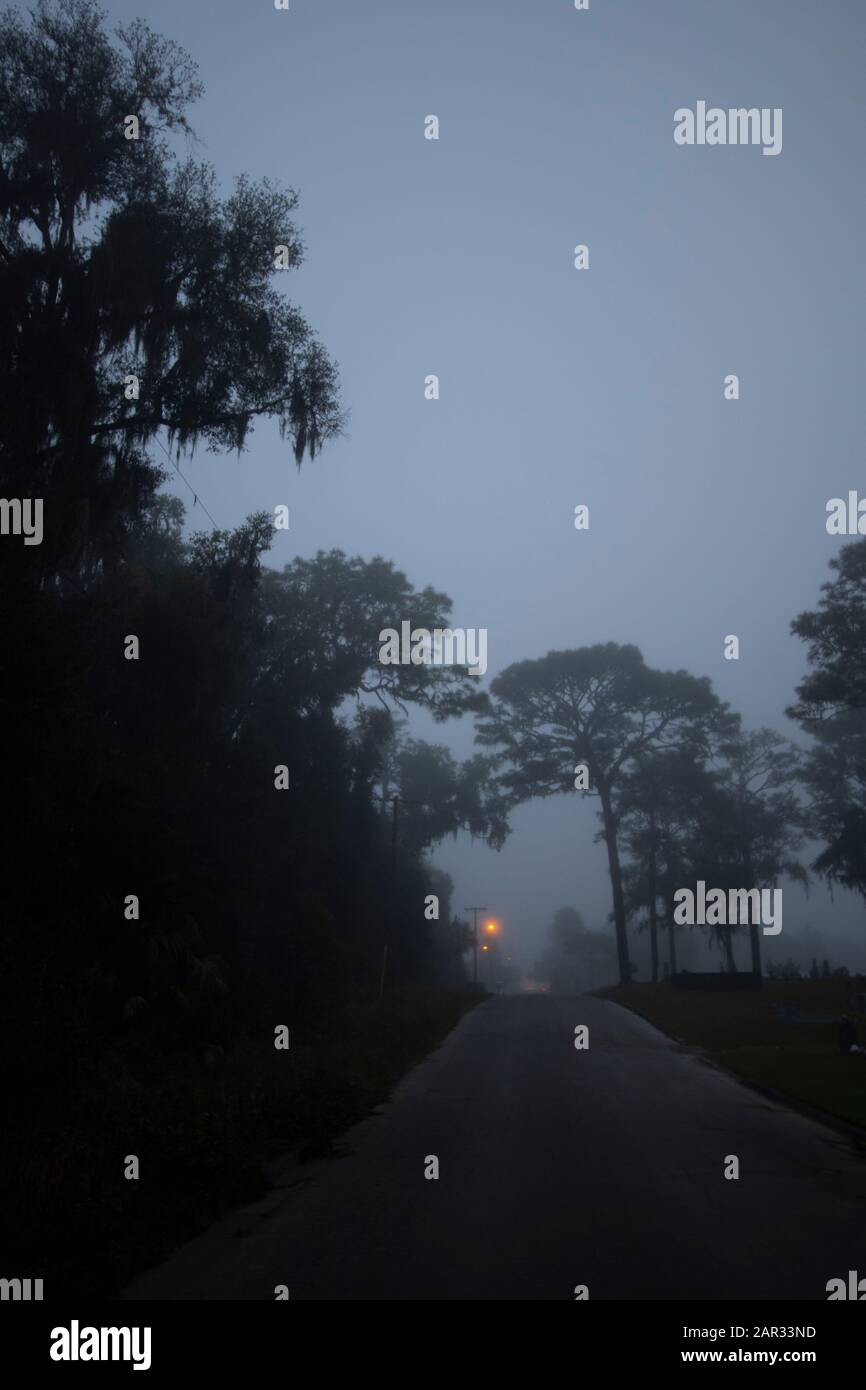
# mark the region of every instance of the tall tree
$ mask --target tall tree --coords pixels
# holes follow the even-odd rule
[[[840,712],[831,719],[813,722],[810,727],[815,739],[804,766],[804,784],[810,796],[810,813],[814,830],[825,842],[825,848],[813,861],[813,868],[831,884],[836,883],[866,896],[866,710],[854,709]]]
[[[609,644],[549,653],[546,657],[513,664],[492,681],[492,709],[479,720],[478,741],[498,750],[502,768],[498,781],[508,803],[514,805],[530,798],[562,794],[575,786],[575,768],[585,763],[589,776],[588,794],[598,795],[603,833],[608,855],[621,982],[627,982],[631,973],[619,848],[616,794],[623,775],[646,754],[687,744],[699,751],[715,733],[736,722],[712,691],[708,680],[680,672],[663,672],[647,667],[637,647]]]
[[[813,825],[827,844],[812,866],[825,877],[866,896],[866,539],[845,546],[829,565],[835,577],[823,585],[817,610],[800,614],[792,623],[792,632],[807,644],[807,659],[811,669],[797,689],[797,702],[786,712],[816,739],[805,764],[804,781],[810,793]]]
[[[770,887],[783,875],[807,885],[808,875],[795,856],[802,841],[802,811],[795,787],[799,765],[797,749],[771,728],[746,732],[738,729],[725,735],[702,761],[683,749],[637,762],[623,783],[618,804],[623,824],[623,841],[631,859],[626,878],[628,904],[647,910],[652,942],[656,938],[659,902],[669,924],[672,971],[674,967],[672,898],[676,889],[699,878],[717,888]],[[731,926],[710,927],[710,932],[723,950],[728,970],[737,971]],[[761,974],[760,924],[753,921],[749,926],[752,971]],[[657,979],[657,946],[652,943],[653,979]]]
[[[708,851],[715,868],[714,885],[721,887],[770,888],[783,876],[808,885],[808,874],[795,856],[803,841],[803,815],[796,789],[800,761],[797,749],[779,733],[766,727],[751,731],[741,731],[724,743],[714,805],[715,825]],[[752,920],[749,928],[752,972],[761,976],[760,925]]]
[[[643,755],[626,770],[620,782],[617,804],[623,846],[629,859],[623,872],[627,912],[647,915],[644,920],[650,934],[651,977],[654,984],[659,979],[659,934],[667,926],[669,968],[672,975],[677,969],[675,930],[672,908],[673,894],[682,884],[688,858],[688,846],[710,787],[710,774],[705,762],[692,748],[675,748]]]
[[[383,710],[404,712],[410,703],[423,707],[438,721],[485,707],[479,679],[463,667],[428,663],[382,664],[379,633],[406,620],[429,630],[448,627],[452,600],[430,586],[415,590],[403,572],[379,556],[369,561],[335,550],[319,553],[312,560],[298,558],[279,572],[269,570],[263,577],[263,601],[267,610],[269,635],[259,672],[258,689],[278,688],[283,699],[288,692],[304,707],[312,704],[335,711],[344,699],[373,697]]]
[[[0,474],[3,496],[44,498],[44,536],[40,547],[3,549],[8,579],[44,583],[67,571],[84,584],[102,567],[118,562],[130,534],[138,530],[163,474],[146,453],[161,430],[180,452],[203,440],[211,450],[243,449],[256,417],[272,417],[291,440],[297,462],[341,429],[336,370],[298,310],[279,292],[280,268],[299,265],[304,248],[293,218],[298,196],[242,176],[228,199],[220,199],[211,167],[175,156],[167,136],[189,130],[187,109],[203,91],[186,52],[136,20],[109,35],[94,0],[39,0],[27,18],[11,8],[0,16]]]
[[[844,547],[829,563],[835,577],[823,585],[817,611],[803,611],[791,624],[791,632],[807,644],[807,659],[811,669],[797,688],[798,701],[786,712],[809,729],[815,721],[825,721],[844,711],[866,709],[866,542],[865,538]]]
[[[449,835],[455,837],[462,830],[499,848],[504,841],[508,828],[497,798],[490,791],[493,759],[477,756],[458,763],[446,746],[410,739],[404,742],[397,759],[398,787],[401,810],[401,841],[421,852]]]

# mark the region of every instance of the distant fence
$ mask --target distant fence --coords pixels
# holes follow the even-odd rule
[[[761,976],[750,972],[702,972],[680,971],[671,976],[672,983],[679,987],[700,990],[731,991],[760,990],[762,985]]]

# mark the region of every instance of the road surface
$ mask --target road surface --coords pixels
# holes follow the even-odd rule
[[[866,1276],[866,1163],[841,1134],[767,1100],[616,1004],[588,997],[534,996],[495,997],[466,1015],[440,1048],[407,1076],[384,1107],[350,1131],[338,1146],[342,1156],[288,1168],[280,1188],[254,1206],[235,1213],[136,1282],[125,1298],[273,1300],[276,1285],[286,1285],[291,1299],[574,1300],[577,1285],[586,1285],[590,1299],[826,1299],[826,1282],[855,1268]],[[589,1026],[589,1050],[574,1049],[574,1029]],[[723,1177],[728,1155],[739,1158],[739,1180]],[[424,1178],[430,1155],[439,1159],[439,1178]]]

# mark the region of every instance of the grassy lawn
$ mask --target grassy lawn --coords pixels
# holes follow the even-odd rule
[[[149,1074],[137,1074],[118,1060],[93,1078],[90,1085],[49,1108],[34,1107],[33,1122],[19,1138],[9,1170],[0,1172],[5,1194],[2,1246],[8,1268],[35,1269],[46,1282],[45,1298],[72,1294],[110,1297],[138,1271],[159,1261],[231,1208],[262,1196],[268,1186],[263,1167],[268,1161],[294,1152],[302,1161],[326,1154],[332,1140],[386,1099],[402,1076],[442,1041],[464,1013],[486,996],[460,991],[413,990],[387,996],[381,1005],[358,1008],[315,1036],[292,1038],[290,1051],[277,1052],[270,1041],[240,1043],[211,1068],[191,1057],[153,1067]],[[140,1157],[140,1181],[123,1180],[125,1154]]]
[[[806,1022],[811,1017],[835,1018],[847,1012],[857,1027],[861,1044],[866,1044],[866,1014],[851,1010],[848,1003],[857,986],[849,979],[765,982],[762,991],[734,993],[676,988],[668,984],[634,984],[597,991],[598,995],[635,1010],[668,1034],[701,1048],[714,1060],[749,1081],[769,1086],[795,1099],[866,1129],[866,1058],[841,1056],[838,1050],[838,1030],[836,1022]],[[780,1016],[780,1009],[797,1007],[804,1022],[786,1022]]]

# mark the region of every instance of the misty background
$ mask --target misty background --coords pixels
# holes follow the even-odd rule
[[[297,221],[310,252],[285,286],[340,365],[347,434],[298,472],[274,425],[258,423],[242,458],[198,452],[180,468],[221,528],[235,527],[252,512],[288,503],[292,528],[275,536],[270,565],[331,548],[392,559],[416,587],[431,583],[454,599],[453,625],[489,630],[486,684],[510,662],[598,642],[636,643],[650,666],[707,675],[749,729],[766,724],[805,744],[784,712],[805,669],[805,647],[788,633],[791,618],[815,605],[831,559],[846,541],[825,533],[826,500],[857,487],[862,475],[861,284],[852,284],[864,235],[862,63],[866,16],[861,4],[734,0],[726,5],[595,0],[583,14],[569,0],[295,1],[282,13],[267,0],[180,6],[161,0],[110,0],[109,24],[137,16],[193,52],[207,93],[191,112],[197,138],[189,153],[213,162],[226,196],[236,175],[268,176],[300,191]],[[606,924],[611,890],[593,802],[571,795],[520,807],[501,853],[464,836],[437,846],[432,859],[455,878],[454,909],[476,902],[495,914],[522,964],[532,965],[553,911],[570,903],[592,928]],[[785,884],[783,936],[764,942],[769,960],[825,954],[856,969],[866,966],[863,905],[854,894]],[[682,148],[673,144],[674,111],[704,98],[710,105],[783,108],[783,153],[770,159],[753,147]],[[408,731],[468,756],[474,749],[471,718],[440,725],[413,709]],[[190,531],[210,526],[179,479]],[[722,659],[726,634],[739,635],[740,661]],[[723,378],[740,376],[740,401],[723,399]],[[575,244],[589,245],[590,270],[574,271]],[[424,400],[424,376],[439,375],[441,399]],[[576,504],[590,506],[590,530],[574,531]],[[645,940],[632,931],[632,954],[645,974]],[[437,115],[441,139],[424,140],[424,118]],[[701,933],[695,933],[695,960],[713,968]]]

